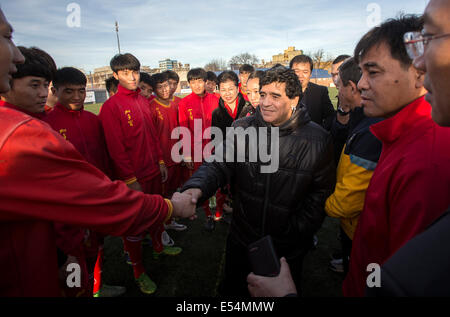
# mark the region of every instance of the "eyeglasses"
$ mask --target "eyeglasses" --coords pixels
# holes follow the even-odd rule
[[[413,59],[420,57],[424,54],[424,50],[430,41],[436,39],[445,37],[450,36],[450,33],[438,35],[424,35],[424,29],[420,32],[408,32],[404,34],[403,39],[405,46],[407,52],[410,58]]]

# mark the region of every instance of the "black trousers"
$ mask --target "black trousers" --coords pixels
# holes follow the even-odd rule
[[[343,260],[344,276],[346,276],[348,272],[349,268],[349,260],[351,252],[352,246],[352,241],[343,230],[341,226],[340,228],[340,233],[342,252]]]
[[[252,270],[248,257],[247,248],[232,239],[229,234],[227,239],[226,256],[225,260],[224,275],[223,279],[219,287],[219,296],[242,297],[250,297],[247,286],[247,276]],[[301,293],[301,281],[304,255],[291,258],[286,258],[299,294]]]

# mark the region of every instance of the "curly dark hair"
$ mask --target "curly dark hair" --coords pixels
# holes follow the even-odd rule
[[[301,85],[299,80],[295,73],[292,69],[282,68],[269,69],[271,70],[266,71],[260,82],[260,87],[276,82],[282,83],[286,84],[285,92],[288,98],[292,99],[298,96],[301,100],[303,96]]]

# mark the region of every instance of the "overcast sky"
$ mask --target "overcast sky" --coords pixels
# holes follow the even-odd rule
[[[14,40],[17,45],[36,46],[45,50],[53,56],[58,67],[71,66],[82,68],[88,72],[97,67],[108,65],[112,56],[118,52],[114,22],[118,20],[121,52],[130,52],[140,60],[142,65],[158,68],[158,61],[167,58],[190,64],[194,67],[202,67],[212,59],[218,58],[227,61],[233,56],[245,52],[254,54],[261,59],[270,60],[273,55],[281,53],[290,45],[309,53],[321,49],[334,56],[345,53],[351,53],[359,38],[379,20],[395,17],[399,12],[422,14],[428,0],[391,0],[369,1],[352,0],[346,1],[324,0],[173,0],[158,1],[154,0],[83,0],[73,1],[51,0],[2,0],[1,8],[14,29]],[[77,9],[71,8],[70,3],[76,3],[80,10],[78,21]]]

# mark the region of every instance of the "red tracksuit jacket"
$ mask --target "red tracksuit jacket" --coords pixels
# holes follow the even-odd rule
[[[107,145],[109,153],[114,165],[114,170],[117,177],[129,184],[137,180],[142,181],[146,181],[160,175],[159,162],[163,162],[163,156],[157,136],[155,128],[152,123],[152,119],[149,107],[149,103],[147,99],[139,94],[139,89],[135,91],[131,91],[123,87],[119,84],[117,93],[107,100],[103,105],[99,117],[104,130]]]
[[[371,126],[371,131],[382,143],[382,152],[366,193],[365,203],[354,236],[349,271],[343,285],[344,296],[364,296],[366,287],[366,279],[373,271],[367,271],[368,264],[373,263],[381,265],[404,244],[422,231],[446,210],[450,203],[450,128],[439,127],[431,118],[431,107],[422,97],[411,103],[394,116]]]
[[[0,106],[0,284],[0,296],[60,296],[55,239],[53,223],[58,222],[91,229],[102,234],[118,236],[137,235],[162,224],[171,214],[172,208],[170,202],[157,195],[149,195],[129,189],[123,182],[112,182],[99,170],[85,161],[76,149],[45,123],[15,110]]]
[[[212,115],[213,110],[218,107],[219,98],[213,94],[206,93],[202,98],[193,93],[183,98],[179,103],[179,110],[178,114],[180,127],[187,127],[191,133],[191,141],[190,143],[191,155],[183,154],[186,159],[190,159],[194,158],[194,150],[196,146],[199,150],[203,151],[204,146],[210,141],[210,136],[204,139],[200,140],[206,128],[211,127]],[[200,131],[199,127],[196,127],[197,131],[194,131],[194,119],[200,119],[202,123],[202,128]],[[183,143],[183,148],[189,147],[188,143]],[[194,138],[194,134],[201,135],[198,139]]]
[[[97,116],[83,109],[76,111],[70,110],[58,103],[54,108],[43,120],[49,124],[52,128],[70,142],[87,161],[99,169],[111,178],[111,176],[108,153],[107,154],[106,144],[101,124]],[[77,256],[81,256],[83,242],[85,238],[85,230],[83,229],[63,224],[58,223],[54,225],[57,232],[57,245],[65,254]]]
[[[48,112],[44,111],[40,113],[32,113],[25,110],[7,102],[2,100],[0,100],[0,107],[4,107],[16,110],[38,119],[40,120],[44,120],[47,115]]]
[[[106,175],[111,176],[108,154],[104,134],[99,118],[94,114],[83,109],[76,111],[70,110],[58,103],[54,108],[43,120],[49,124],[54,130],[62,135],[66,140],[70,141],[85,159],[105,173]]]
[[[161,103],[155,98],[150,103],[150,110],[152,114],[153,122],[157,132],[163,154],[163,158],[166,166],[168,167],[176,165],[178,163],[173,162],[171,155],[171,151],[173,147],[178,141],[175,139],[171,139],[171,134],[174,129],[178,127],[178,105],[179,99],[177,100],[173,98],[169,106],[167,106]]]

